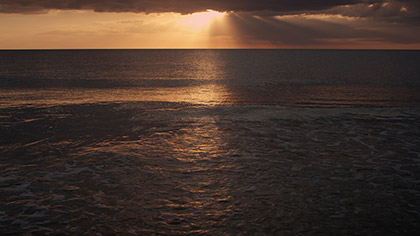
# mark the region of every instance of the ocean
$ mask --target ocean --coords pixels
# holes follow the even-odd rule
[[[24,50],[20,51],[0,51],[0,234],[5,235],[243,235],[414,235],[420,228],[420,51],[313,50]]]

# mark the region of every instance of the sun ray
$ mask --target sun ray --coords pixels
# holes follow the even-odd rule
[[[205,12],[194,13],[190,15],[180,21],[181,24],[190,27],[194,29],[199,30],[211,24],[212,21],[223,16],[225,14],[224,13],[216,11],[210,10],[208,10]]]

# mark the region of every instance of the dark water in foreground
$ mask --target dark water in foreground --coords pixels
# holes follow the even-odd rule
[[[414,235],[420,227],[420,51],[196,50],[111,50],[107,51],[0,51],[0,234],[141,235],[356,235]]]

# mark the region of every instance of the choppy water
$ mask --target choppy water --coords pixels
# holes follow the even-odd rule
[[[412,235],[420,229],[420,70],[420,51],[352,51],[212,50],[117,50],[113,51],[0,51],[0,120],[1,124],[0,151],[0,234],[141,235],[166,234],[239,235]]]

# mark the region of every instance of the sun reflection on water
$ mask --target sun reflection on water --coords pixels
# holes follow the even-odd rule
[[[223,81],[225,78],[225,65],[220,51],[203,50],[203,51],[190,52],[184,58],[180,57],[176,65],[179,69],[188,68],[189,74],[184,78],[166,78],[168,77],[159,78],[143,79],[140,74],[138,80],[134,79],[129,81],[130,86],[126,85],[119,87],[119,83],[125,83],[117,80],[103,80],[103,84],[110,83],[117,86],[104,88],[74,87],[38,88],[21,90],[17,89],[0,90],[1,96],[9,98],[0,103],[0,107],[19,106],[23,105],[38,106],[55,106],[77,104],[104,103],[137,102],[179,102],[211,106],[223,104],[231,95]],[[73,83],[77,83],[76,79]],[[80,83],[84,83],[83,79]]]

